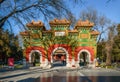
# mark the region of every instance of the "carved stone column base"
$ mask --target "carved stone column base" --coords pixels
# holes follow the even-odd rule
[[[66,67],[71,67],[71,65],[72,64],[68,63],[67,62]]]
[[[80,67],[79,63],[80,62],[76,61],[75,65],[78,69]]]
[[[51,68],[51,65],[49,61],[47,60],[49,59],[44,59],[46,60],[42,63],[41,63],[40,67],[43,68]]]

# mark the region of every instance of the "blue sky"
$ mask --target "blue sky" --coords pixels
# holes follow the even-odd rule
[[[64,0],[66,1],[66,5],[69,7],[76,17],[78,20],[80,16],[80,12],[83,10],[85,10],[89,7],[93,8],[93,9],[97,10],[98,14],[100,14],[104,15],[108,18],[113,22],[118,23],[120,23],[120,0],[111,0],[111,2],[107,3],[105,2],[108,0],[83,0],[84,2],[84,4],[78,3],[80,4],[75,5],[77,4],[73,4],[72,0]],[[18,34],[19,34],[20,29],[15,29],[14,32]],[[40,16],[40,19],[38,20],[42,20]],[[35,21],[37,21],[36,19]],[[41,21],[43,22],[45,21]]]
[[[83,10],[88,9],[86,8],[90,7],[98,11],[99,14],[103,14],[104,15],[111,20],[113,21],[111,22],[120,23],[120,0],[111,0],[111,2],[107,3],[105,2],[108,0],[83,0],[85,1],[84,4],[81,4],[75,5],[71,3],[69,5],[71,9],[77,18],[79,18],[80,12]],[[72,5],[74,6],[71,6]]]

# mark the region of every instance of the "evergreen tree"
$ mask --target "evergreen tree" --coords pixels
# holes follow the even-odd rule
[[[5,62],[3,63],[7,63],[7,61],[9,57],[13,57],[15,60],[19,60],[22,59],[22,50],[19,46],[18,39],[18,37],[13,34],[10,34],[8,30],[4,31],[3,29],[0,29],[0,61]]]

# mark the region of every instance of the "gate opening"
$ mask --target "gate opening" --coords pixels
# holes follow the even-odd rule
[[[87,66],[88,65],[90,61],[89,54],[86,52],[84,51],[80,53],[79,58],[80,59],[79,64],[81,66]]]
[[[40,53],[38,52],[32,52],[31,55],[31,65],[34,66],[40,66]]]
[[[53,54],[52,57],[53,63],[53,67],[58,66],[66,66],[66,55],[65,51],[61,49],[57,49]]]

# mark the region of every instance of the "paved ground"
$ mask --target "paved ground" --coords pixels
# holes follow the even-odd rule
[[[120,76],[120,71],[118,70],[107,69],[99,68],[92,69],[84,68],[80,68],[76,69],[72,68],[71,70],[71,68],[67,68],[64,66],[60,67],[56,67],[49,69],[41,69],[38,67],[36,67],[28,69],[11,70],[10,70],[2,72],[0,72],[0,82],[17,82],[15,81],[20,82],[35,82],[35,80],[39,77],[44,77],[42,76],[47,77],[51,77],[51,75],[54,76],[52,75],[57,76],[65,76],[69,75],[70,76],[74,75],[79,76]]]

